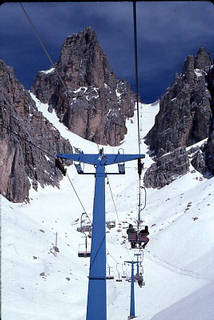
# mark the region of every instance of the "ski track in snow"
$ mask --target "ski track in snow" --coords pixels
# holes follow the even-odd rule
[[[194,271],[183,269],[185,268],[180,268],[168,262],[161,259],[156,255],[153,255],[149,250],[145,249],[148,255],[147,257],[151,260],[167,269],[168,269],[173,272],[186,276],[191,277],[195,279],[205,280],[209,280],[209,278],[203,277],[199,274],[192,272]]]
[[[31,204],[14,204],[1,197],[2,219],[2,320],[59,320],[85,320],[89,261],[77,257],[78,246],[85,241],[76,230],[82,210],[66,177],[60,182],[60,190],[49,186],[43,189],[39,185],[38,192],[30,189]],[[174,318],[161,318],[161,311],[186,298],[198,291],[202,289],[203,301],[207,297],[203,289],[204,285],[214,280],[213,265],[214,242],[213,238],[214,222],[213,214],[214,210],[213,178],[209,180],[203,179],[199,172],[189,173],[160,190],[147,189],[147,205],[143,213],[144,222],[150,226],[150,241],[144,253],[143,262],[145,287],[140,288],[135,284],[136,313],[139,320],[150,320],[160,313],[160,319],[169,320]],[[116,263],[119,262],[118,268],[121,274],[126,269],[126,276],[130,277],[130,266],[121,267],[124,261],[134,259],[133,253],[127,240],[126,231],[127,224],[136,220],[138,179],[135,161],[127,164],[126,175],[119,179],[109,178],[116,203],[119,221],[116,216],[110,193],[106,186],[106,220],[116,220],[116,227],[107,234],[107,264],[112,267],[112,273],[117,277]],[[107,281],[108,318],[115,320],[127,319],[129,313],[130,283],[126,281],[119,283],[114,281]],[[58,119],[55,113],[48,113],[48,104],[43,104],[31,94],[39,110],[60,132],[63,137],[69,140],[71,144],[87,153],[97,153],[97,144],[85,140],[69,131]],[[69,166],[68,173],[91,217],[93,201],[94,181],[91,177],[79,177],[73,167]],[[120,147],[103,146],[105,153],[117,153],[122,146],[125,153],[138,153],[138,148],[136,139],[137,131],[136,111],[134,118],[127,120],[128,133]],[[141,151],[147,155],[148,149],[143,139],[154,123],[155,116],[158,112],[159,104],[153,105],[140,105],[141,139]],[[58,235],[59,254],[52,254],[56,231]],[[153,161],[146,155],[145,162],[145,169],[149,167]],[[191,318],[197,320],[197,314],[192,314]],[[117,170],[117,166],[112,166],[112,171]],[[45,276],[41,276],[40,272],[45,272]],[[205,320],[213,320],[212,316]]]

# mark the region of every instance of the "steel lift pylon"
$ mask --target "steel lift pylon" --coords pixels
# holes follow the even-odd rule
[[[56,157],[63,159],[79,162],[76,166],[77,172],[80,174],[91,174],[95,175],[95,188],[93,208],[92,238],[91,247],[90,267],[88,289],[87,312],[86,320],[93,320],[97,319],[102,320],[107,320],[106,293],[106,237],[105,206],[105,179],[108,174],[125,174],[125,162],[138,159],[145,158],[145,154],[104,154],[102,148],[98,154],[84,154],[83,152],[76,154],[57,154]],[[95,173],[84,173],[80,164],[81,162],[94,166],[96,170]],[[106,173],[104,167],[118,163],[119,173]]]
[[[137,264],[138,267],[139,261],[125,261],[125,263],[131,264],[131,287],[130,304],[130,315],[128,316],[128,320],[136,318],[135,313],[135,303],[134,286],[134,264]]]

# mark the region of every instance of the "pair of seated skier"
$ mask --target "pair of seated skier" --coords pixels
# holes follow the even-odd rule
[[[149,235],[148,226],[147,226],[138,233],[137,232],[134,228],[132,224],[129,224],[129,228],[127,229],[128,239],[131,243],[131,248],[136,248],[136,244],[139,244],[139,248],[145,248],[149,241],[149,238],[147,236]],[[142,245],[143,242],[143,247]]]

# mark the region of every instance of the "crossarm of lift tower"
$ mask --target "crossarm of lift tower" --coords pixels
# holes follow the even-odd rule
[[[104,166],[119,163],[133,160],[138,159],[145,158],[145,155],[143,154],[99,154],[101,153],[95,154],[89,154],[79,153],[77,154],[56,154],[57,159],[58,158],[65,159],[73,161],[81,162],[93,165],[102,165]]]

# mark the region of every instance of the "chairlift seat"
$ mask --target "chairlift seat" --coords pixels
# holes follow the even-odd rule
[[[90,257],[90,252],[88,251],[79,251],[78,253],[78,257],[84,257],[85,258]]]
[[[114,278],[114,276],[109,275],[111,276],[106,276],[106,280],[113,280]]]
[[[86,226],[77,227],[77,231],[80,232],[84,233],[85,232],[90,232],[92,228],[91,225],[84,225]]]
[[[122,279],[116,279],[116,282],[122,282]]]

